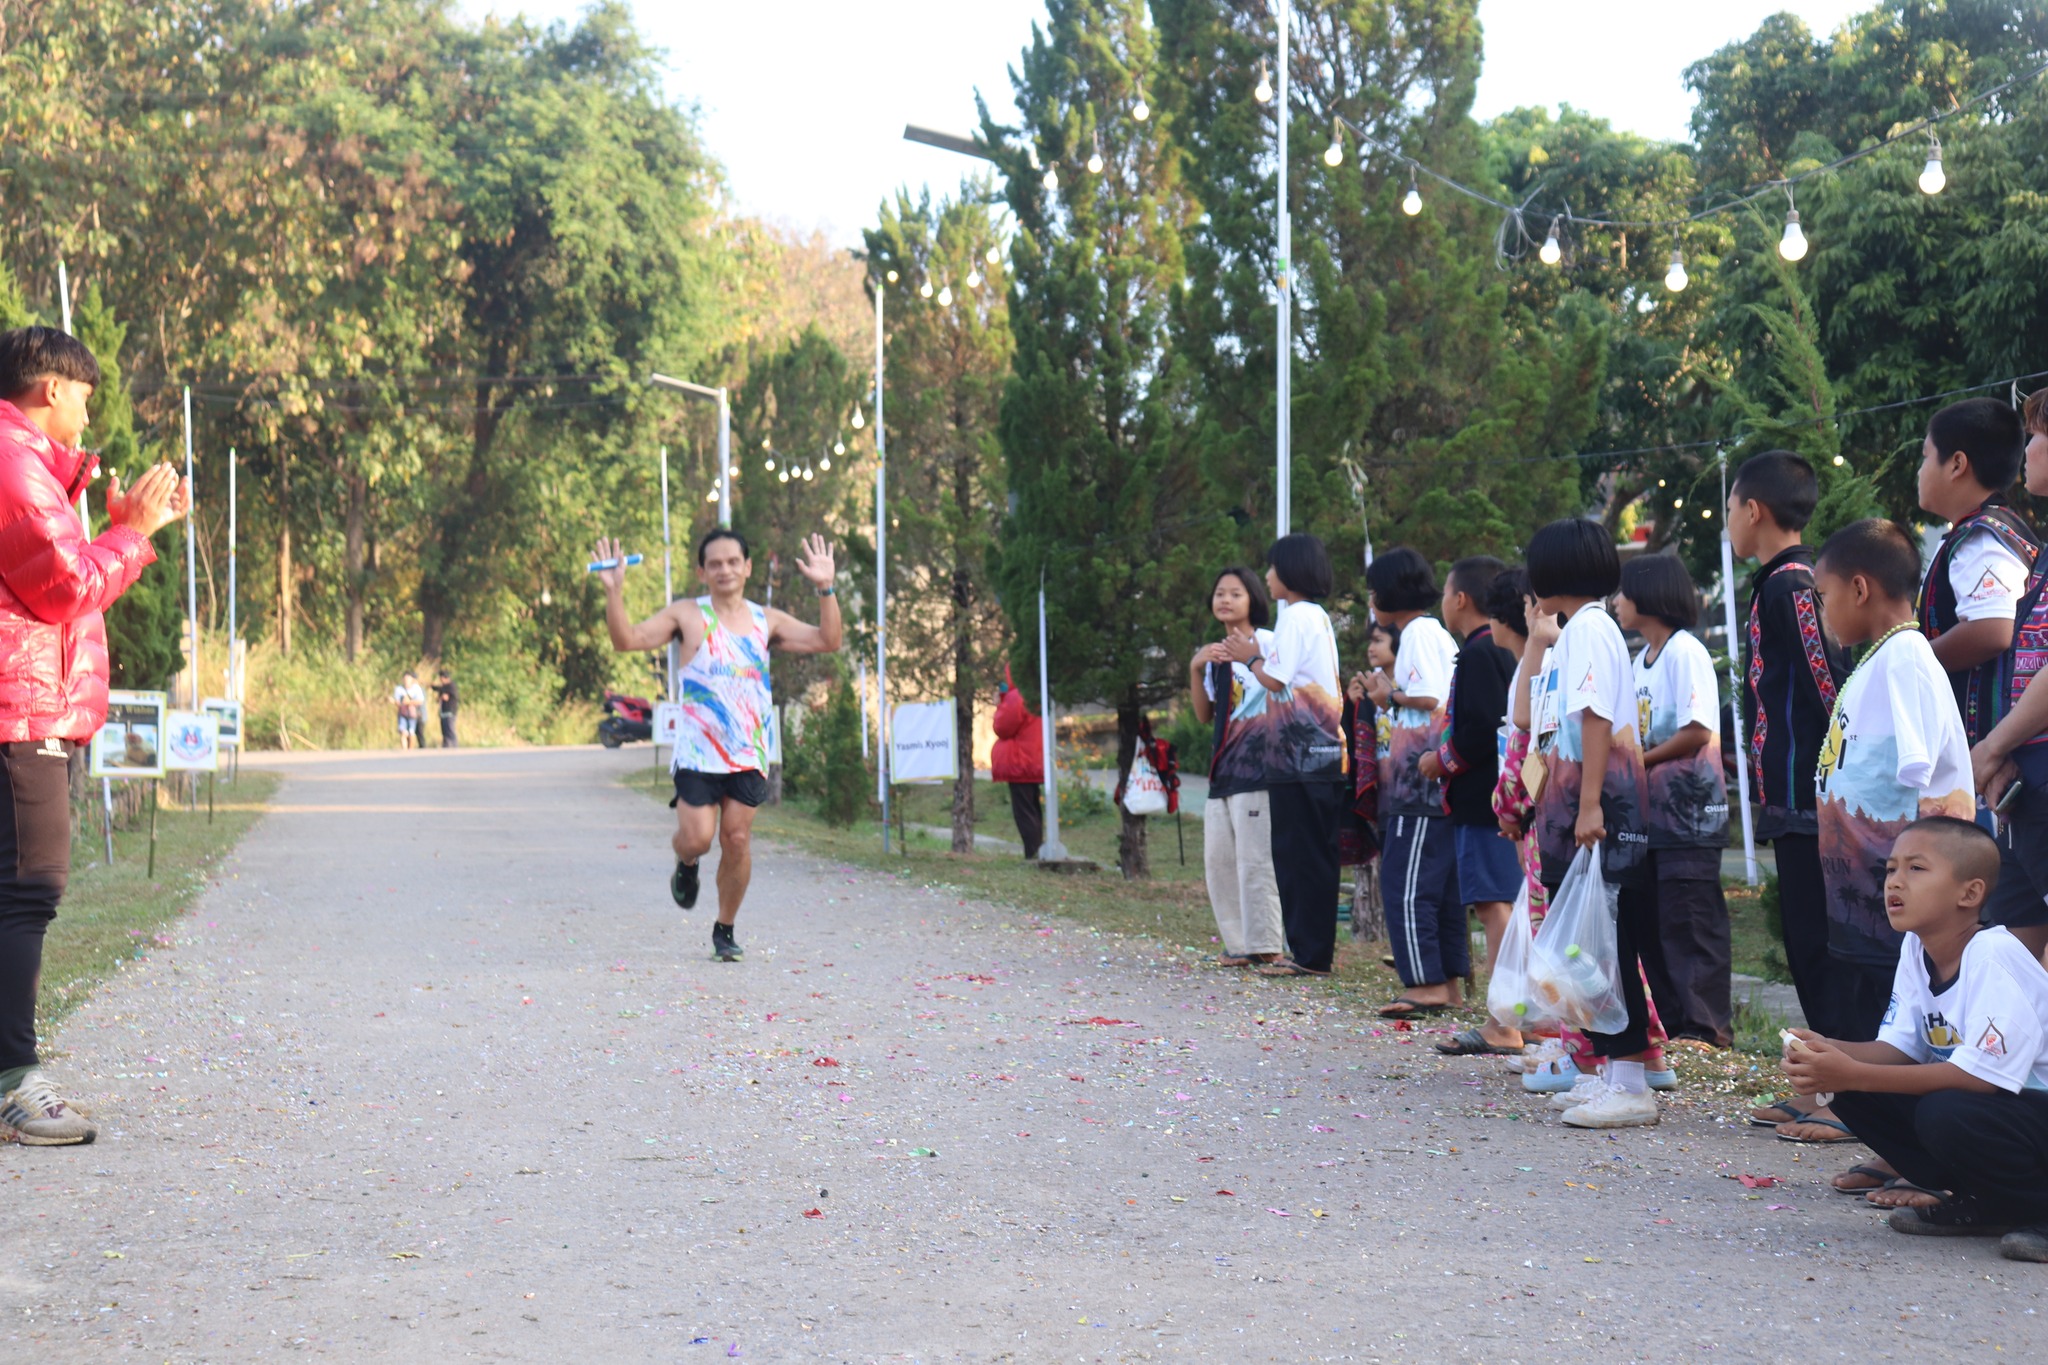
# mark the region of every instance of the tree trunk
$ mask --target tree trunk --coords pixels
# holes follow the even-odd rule
[[[1118,850],[1120,872],[1128,880],[1148,880],[1150,876],[1146,817],[1131,815],[1119,805],[1120,826]],[[1134,699],[1128,699],[1118,708],[1118,759],[1119,789],[1127,782],[1137,750],[1139,724],[1143,711]]]
[[[956,549],[951,598],[957,769],[952,806],[952,852],[969,854],[974,850],[975,804],[973,753],[973,724],[976,683],[971,618],[972,581],[970,571]],[[967,485],[964,460],[956,460],[955,507],[965,516],[972,515],[971,505],[965,505],[971,492]]]
[[[279,516],[278,581],[278,635],[282,655],[289,657],[291,650],[293,617],[295,612],[295,574],[292,555],[291,514],[291,496],[288,455],[280,453],[278,506]]]
[[[367,581],[366,562],[367,478],[357,470],[345,476],[346,498],[345,521],[345,575],[346,609],[344,645],[347,661],[354,663],[362,650],[364,634],[364,603]]]

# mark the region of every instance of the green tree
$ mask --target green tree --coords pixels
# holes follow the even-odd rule
[[[1140,0],[1054,0],[1013,76],[1021,125],[1002,128],[984,113],[983,134],[1007,177],[1006,197],[1019,226],[1013,244],[1009,314],[1016,353],[998,426],[1014,508],[1004,525],[995,581],[1013,632],[1019,677],[1037,677],[1036,605],[1041,578],[1046,592],[1052,687],[1069,702],[1102,700],[1118,713],[1118,773],[1128,773],[1143,708],[1176,690],[1191,648],[1219,517],[1206,479],[1174,454],[1166,313],[1183,270],[1181,239],[1195,212],[1179,183],[1180,156],[1164,109],[1143,124],[1099,126],[1129,107],[1155,57]],[[1119,864],[1126,878],[1149,875],[1145,822],[1125,814],[1119,836]]]
[[[1001,236],[985,183],[969,182],[956,198],[937,203],[900,192],[866,236],[870,289],[886,291],[891,324],[887,338],[891,572],[890,668],[899,695],[950,696],[954,707],[957,752],[964,756],[954,786],[951,814],[953,852],[973,852],[975,818],[972,752],[976,695],[993,684],[1005,640],[989,569],[1006,498],[997,423],[1013,345],[998,263]]]
[[[832,663],[828,699],[822,714],[810,724],[803,742],[817,745],[822,761],[820,811],[828,824],[843,828],[855,824],[869,808],[873,780],[861,751],[861,717],[853,683],[843,662],[835,659]]]

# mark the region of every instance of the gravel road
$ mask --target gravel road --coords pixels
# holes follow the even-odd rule
[[[1995,1244],[1908,1241],[1822,1183],[1849,1155],[1794,1147],[1742,1125],[1730,1096],[1673,1105],[1660,1127],[1601,1136],[1562,1129],[1490,1065],[1435,1060],[1426,1034],[1393,1031],[1304,989],[1215,972],[1179,952],[977,903],[940,889],[764,846],[740,929],[746,963],[709,960],[709,913],[679,914],[666,895],[668,812],[617,782],[646,752],[588,750],[250,757],[286,775],[272,809],[161,949],[105,986],[53,1041],[58,1070],[105,1125],[97,1146],[58,1151],[0,1147],[13,1254],[0,1269],[0,1332],[18,1358],[254,1361],[297,1351],[342,1360],[1242,1361],[2040,1359],[2048,1345],[2048,1271],[1997,1259]],[[1785,1186],[1751,1190],[1741,1174],[1781,1176]]]

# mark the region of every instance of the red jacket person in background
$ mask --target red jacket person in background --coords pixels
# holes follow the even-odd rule
[[[102,613],[155,559],[148,537],[186,512],[190,492],[168,464],[150,469],[128,490],[114,477],[105,493],[106,530],[88,541],[72,503],[94,474],[98,458],[79,449],[100,367],[85,345],[55,328],[27,327],[0,334],[0,1134],[29,1145],[71,1145],[93,1141],[97,1129],[62,1098],[38,1064],[35,1011],[43,942],[68,878],[70,837],[69,759],[102,726],[108,705],[109,661]]]
[[[997,740],[991,752],[992,780],[1009,784],[1013,815],[1023,846],[1025,859],[1037,859],[1042,841],[1044,825],[1042,795],[1044,776],[1042,721],[1039,716],[1028,709],[1020,693],[1011,684],[1007,668],[1005,680],[998,688],[999,702],[992,724]]]

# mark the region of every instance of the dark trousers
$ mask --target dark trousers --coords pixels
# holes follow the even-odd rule
[[[1611,1035],[1586,1031],[1594,1054],[1602,1058],[1626,1058],[1649,1049],[1649,1014],[1644,982],[1653,961],[1662,964],[1657,922],[1657,890],[1654,882],[1634,886],[1624,886],[1619,893],[1616,918],[1617,968],[1628,1021],[1623,1031]],[[1658,999],[1660,1020],[1666,1018],[1661,995]]]
[[[456,721],[458,713],[451,711],[441,711],[439,715],[441,746],[445,748],[457,747]]]
[[[1343,802],[1343,787],[1334,781],[1275,783],[1268,790],[1275,875],[1290,958],[1303,967],[1325,972],[1331,968],[1335,951],[1340,877],[1336,831]]]
[[[1034,860],[1038,857],[1044,834],[1043,791],[1041,784],[1012,782],[1008,784],[1013,816],[1027,860]]]
[[[1729,914],[1718,875],[1717,850],[1653,850],[1651,857],[1655,906],[1655,942],[1644,946],[1642,962],[1661,1021],[1671,1037],[1699,1039],[1724,1048],[1732,1043],[1731,963],[1732,950]],[[1710,876],[1691,875],[1711,868]]]
[[[2048,1223],[2048,1091],[1979,1094],[1947,1089],[1922,1096],[1864,1092],[1836,1094],[1832,1108],[1861,1141],[1913,1183],[1932,1190],[1947,1190],[1984,1201],[2000,1220],[2019,1225]]]
[[[1842,1036],[1832,1018],[1827,983],[1833,967],[1827,948],[1826,890],[1821,868],[1817,835],[1780,835],[1773,840],[1778,879],[1778,895],[1785,957],[1807,1025],[1825,1036]]]
[[[1828,977],[1823,991],[1828,1027],[1821,1031],[1825,1036],[1853,1042],[1874,1041],[1889,1005],[1896,972],[1896,966],[1857,962],[1839,958],[1831,958],[1828,965]]]
[[[74,745],[68,741],[24,741],[0,745],[0,1071],[37,1065],[35,1011],[44,939],[68,880],[70,843],[69,758]]]
[[[1385,821],[1386,841],[1381,863],[1381,886],[1390,945],[1403,986],[1434,985],[1472,973],[1466,909],[1460,891],[1456,852],[1456,831],[1448,817],[1394,816]]]

